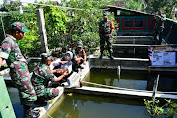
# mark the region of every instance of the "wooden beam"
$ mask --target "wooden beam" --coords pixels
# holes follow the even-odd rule
[[[40,37],[41,41],[42,49],[43,52],[49,52],[48,46],[46,33],[45,24],[44,15],[43,8],[39,8],[38,10],[37,8],[37,19],[40,33]]]

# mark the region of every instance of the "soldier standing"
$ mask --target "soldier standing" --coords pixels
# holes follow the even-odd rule
[[[61,76],[57,77],[52,73],[60,73],[60,69],[52,70],[51,71],[50,67],[49,67],[51,63],[53,58],[50,53],[42,53],[41,56],[41,62],[38,63],[35,67],[33,71],[33,74],[31,78],[32,84],[34,86],[34,90],[36,91],[37,98],[38,98],[35,104],[43,106],[47,104],[45,101],[45,100],[54,98],[59,95],[59,89],[55,88],[49,88],[51,80],[57,82],[64,78],[64,77],[68,75],[68,73],[67,71],[62,74]]]
[[[154,40],[158,40],[156,38],[158,34],[159,37],[158,44],[161,44],[162,40],[162,35],[164,27],[165,16],[163,15],[162,14],[162,10],[159,10],[158,13],[159,14],[154,17],[155,23],[155,29]]]
[[[113,59],[112,52],[113,52],[112,49],[111,37],[114,30],[114,26],[112,21],[108,20],[108,14],[106,11],[103,15],[104,20],[102,20],[99,24],[99,28],[100,44],[100,50],[101,54],[99,58],[102,59],[104,49],[105,43],[106,41],[108,49],[110,55],[109,56],[110,59]]]
[[[28,31],[28,29],[26,29],[24,24],[19,22],[15,22],[11,24],[11,35],[7,35],[7,36],[2,42],[2,44],[0,50],[0,68],[2,65],[2,63],[4,59],[6,60],[7,64],[10,69],[10,75],[13,82],[19,91],[20,95],[21,103],[24,107],[25,113],[24,117],[27,118],[35,118],[39,116],[39,111],[34,110],[32,109],[32,105],[37,99],[36,94],[30,80],[30,74],[28,69],[27,62],[23,55],[22,54],[20,49],[17,43],[17,40],[21,40],[24,36],[24,33]]]

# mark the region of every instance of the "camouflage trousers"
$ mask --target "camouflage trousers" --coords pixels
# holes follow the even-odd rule
[[[50,100],[51,99],[52,99],[58,96],[59,94],[59,89],[55,88],[44,88],[44,85],[43,87],[39,89],[38,87],[35,88],[36,90],[37,97],[42,97]]]
[[[163,29],[159,28],[161,29],[155,29],[154,38],[154,40],[158,41],[157,40],[156,38],[158,34],[159,37],[158,44],[161,44],[162,41]]]
[[[102,54],[105,49],[105,41],[107,43],[107,47],[110,54],[111,53],[113,52],[112,47],[111,37],[107,35],[104,35],[100,36],[100,51]]]
[[[29,71],[27,66],[26,63],[16,63],[18,64],[14,64],[14,68],[11,68],[10,73],[10,75],[14,84],[19,91],[19,95],[21,100],[21,104],[29,106],[31,106],[34,102],[35,101],[37,100],[37,97],[34,89],[30,80],[31,79]]]

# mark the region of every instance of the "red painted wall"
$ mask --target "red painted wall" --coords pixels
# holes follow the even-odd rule
[[[135,26],[135,18],[133,18],[133,27],[129,28],[125,27],[124,25],[125,23],[123,22],[125,22],[123,18],[122,21],[122,30],[145,30],[146,19],[144,17],[143,22],[143,27],[138,27],[140,28],[136,27]]]
[[[155,21],[154,23],[153,18],[154,17],[148,19],[148,21],[149,25],[148,23],[148,28],[149,30],[153,30],[154,29]]]

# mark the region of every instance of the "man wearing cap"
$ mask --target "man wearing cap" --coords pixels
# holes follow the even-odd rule
[[[74,56],[73,66],[73,70],[77,72],[78,70],[78,68],[84,69],[83,68],[81,65],[82,64],[86,65],[87,56],[83,48],[83,46],[82,42],[78,42],[76,48],[72,51]]]
[[[35,118],[39,116],[39,111],[36,111],[32,109],[32,105],[37,99],[36,94],[30,80],[30,74],[28,69],[27,62],[23,55],[22,54],[20,49],[17,43],[17,40],[21,40],[24,36],[24,33],[28,31],[28,29],[26,29],[24,24],[19,22],[15,22],[11,24],[11,35],[7,35],[7,36],[2,42],[2,44],[0,50],[0,68],[2,65],[3,60],[6,60],[7,64],[10,69],[10,75],[13,82],[18,89],[19,90],[21,102],[24,107],[25,111],[25,113],[24,117],[26,118],[30,117]]]
[[[110,55],[109,58],[112,59],[113,59],[112,52],[113,52],[112,50],[111,37],[114,30],[114,26],[112,21],[108,20],[108,14],[106,11],[103,15],[104,20],[102,20],[99,24],[99,29],[100,43],[100,50],[101,56],[100,54],[100,59],[102,59],[104,49],[105,43],[106,41],[108,49]]]
[[[65,71],[61,76],[57,77],[52,73],[60,73],[61,70],[60,69],[56,69],[51,71],[50,66],[50,65],[53,60],[53,56],[52,58],[51,53],[42,53],[41,56],[41,62],[38,63],[35,67],[33,71],[33,74],[31,78],[31,81],[34,87],[34,89],[36,92],[37,98],[38,98],[35,104],[43,106],[47,104],[46,103],[45,100],[54,98],[59,95],[59,89],[55,88],[49,88],[51,80],[57,82],[64,78],[64,77],[68,75],[67,71],[66,73]]]

